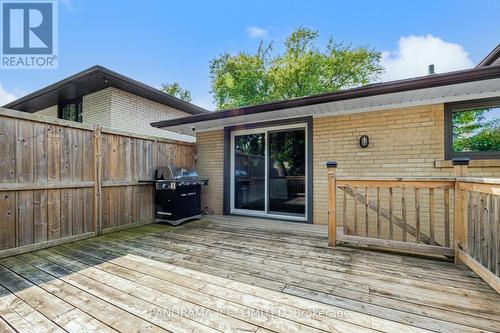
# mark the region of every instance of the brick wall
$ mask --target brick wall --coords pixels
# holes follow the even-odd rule
[[[325,160],[334,160],[338,162],[338,176],[368,176],[372,177],[389,176],[453,176],[452,167],[436,167],[434,162],[444,160],[444,106],[440,104],[420,107],[364,113],[341,116],[315,118],[313,124],[313,180],[314,188],[313,221],[318,224],[327,224],[327,197]],[[201,174],[210,178],[210,184],[206,191],[207,205],[218,213],[222,213],[223,187],[223,130],[198,134],[198,166]],[[471,176],[500,177],[500,167],[472,167],[468,169]],[[428,193],[424,191],[420,194],[422,198],[422,224],[426,223],[427,197]],[[436,210],[438,215],[443,213],[442,194],[440,190],[435,193],[437,203]],[[370,143],[369,148],[360,148],[359,137],[364,134],[369,135]],[[401,211],[399,192],[395,190],[394,209],[397,216]],[[407,191],[407,201],[411,207],[414,201],[414,193]],[[359,217],[364,219],[364,208],[359,204]],[[412,219],[413,211],[408,207],[408,218]],[[372,190],[369,194],[369,199],[373,201],[375,194]],[[382,198],[382,204],[387,206],[386,198]],[[443,226],[436,225],[438,234]],[[373,218],[371,210],[369,218]]]
[[[200,176],[207,177],[209,178],[209,186],[203,189],[202,200],[202,208],[207,207],[213,210],[215,214],[223,214],[223,189],[224,157],[224,133],[222,129],[217,131],[203,132],[197,134],[197,159],[196,166]]]
[[[176,109],[115,88],[107,88],[111,90],[111,128],[148,135],[163,137],[170,139],[194,142],[195,138],[193,136],[181,135],[173,132],[155,128],[150,126],[151,122],[166,120],[190,116],[190,114]]]
[[[89,124],[98,124],[103,127],[112,128],[111,115],[112,94],[113,88],[107,88],[90,94],[83,96],[82,103],[82,122]]]
[[[328,160],[334,160],[338,162],[337,174],[341,176],[453,176],[453,168],[435,168],[435,161],[444,160],[444,104],[419,107],[341,116],[315,118],[313,125],[313,143],[314,155],[313,159],[314,191],[313,219],[316,224],[327,224],[327,212],[326,171],[324,162]],[[500,176],[500,167],[492,168],[469,168],[471,176]],[[359,137],[364,134],[370,137],[370,144],[368,148],[360,148],[359,143]]]
[[[58,110],[57,106],[52,106],[47,108],[46,108],[37,112],[36,113],[40,115],[46,116],[53,117],[57,118],[58,116]]]
[[[151,127],[149,123],[157,121],[172,119],[189,116],[190,114],[176,109],[112,87],[110,87],[84,96],[82,100],[82,122],[88,124],[98,124],[103,127],[120,130],[128,132],[190,142],[194,142],[195,138],[191,136],[177,134],[173,132]],[[39,114],[55,117],[57,117],[57,106],[53,106],[37,112]]]

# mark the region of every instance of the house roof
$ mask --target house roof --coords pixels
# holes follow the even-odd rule
[[[298,98],[287,100],[214,112],[152,123],[153,127],[164,128],[184,134],[193,134],[200,131],[240,124],[311,115],[316,116],[338,115],[342,114],[439,103],[500,96],[500,66],[493,65],[441,74],[434,74],[426,76],[383,83],[372,84],[342,91]]]
[[[48,107],[73,101],[78,99],[86,95],[103,89],[109,87],[114,87],[145,98],[177,109],[195,115],[207,113],[209,112],[202,108],[165,93],[159,90],[140,82],[110,70],[101,66],[97,65],[62,80],[7,104],[3,107],[11,109],[28,112],[35,112]]]
[[[500,44],[499,44],[476,66],[478,67],[488,66],[495,65],[500,65]]]

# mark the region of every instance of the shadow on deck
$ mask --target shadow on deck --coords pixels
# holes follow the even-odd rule
[[[179,227],[154,224],[0,260],[0,330],[6,332],[42,331],[97,332],[182,332],[186,331],[207,332],[225,331],[240,332],[395,332],[410,331],[461,332],[500,331],[500,296],[469,269],[448,262],[341,247],[328,248],[326,226],[309,225],[247,218],[211,216],[205,220],[188,223]]]

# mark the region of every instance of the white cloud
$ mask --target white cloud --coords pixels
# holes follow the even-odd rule
[[[0,84],[0,106],[2,106],[16,99],[17,97],[13,93],[6,91],[3,87],[1,83]]]
[[[250,38],[266,38],[268,34],[268,32],[266,29],[255,26],[251,26],[246,28],[247,33]]]
[[[388,81],[427,75],[428,73],[428,65],[435,64],[435,73],[440,73],[469,68],[473,66],[468,54],[461,45],[444,41],[440,38],[429,34],[425,36],[408,36],[400,38],[397,51],[392,52],[386,51],[382,52],[381,64],[386,68],[386,72],[382,76],[382,81]]]

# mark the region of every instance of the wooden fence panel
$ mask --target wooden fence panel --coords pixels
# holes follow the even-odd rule
[[[152,222],[154,218],[154,193],[152,183],[140,183],[139,180],[152,180],[157,166],[173,163],[180,166],[194,166],[195,144],[178,142],[145,136],[137,136],[127,133],[14,111],[0,109],[0,257],[67,241],[94,236],[104,231]]]
[[[193,144],[176,143],[165,141],[152,140],[138,137],[126,137],[113,131],[104,132],[101,139],[102,179],[103,187],[101,201],[102,208],[101,213],[102,228],[104,230],[132,223],[146,222],[153,220],[154,206],[154,193],[151,185],[136,182],[140,180],[152,180],[154,176],[154,170],[159,166],[163,166],[172,163],[178,166],[194,167],[194,148]]]

